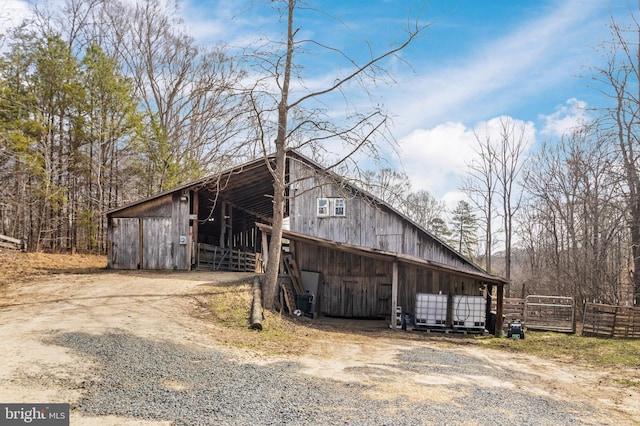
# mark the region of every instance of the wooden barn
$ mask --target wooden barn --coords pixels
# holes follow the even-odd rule
[[[287,152],[288,189],[286,209],[286,259],[292,259],[304,284],[297,287],[313,304],[314,314],[354,318],[391,318],[394,325],[396,312],[411,313],[427,327],[491,328],[492,317],[496,319],[495,329],[499,331],[505,280],[487,273],[450,247],[391,207],[295,151]],[[217,270],[262,272],[269,256],[267,251],[272,215],[273,181],[264,159],[259,159],[108,212],[109,268],[121,269]],[[497,298],[497,313],[491,315],[491,297]],[[482,318],[478,320],[476,312],[482,302]],[[430,311],[421,318],[418,314],[426,309]]]

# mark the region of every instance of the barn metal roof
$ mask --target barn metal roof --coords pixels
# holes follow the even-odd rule
[[[151,196],[108,211],[108,215],[133,207],[170,194],[195,190],[199,191],[201,197],[207,197],[212,200],[216,200],[222,197],[225,201],[262,219],[271,222],[273,214],[273,204],[272,200],[273,188],[273,179],[268,169],[264,157],[247,163],[227,169],[221,172]]]

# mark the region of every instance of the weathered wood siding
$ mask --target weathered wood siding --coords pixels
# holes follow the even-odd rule
[[[343,317],[389,317],[391,310],[392,261],[368,257],[297,241],[294,245],[294,253],[298,266],[302,270],[321,272],[323,281],[318,292],[318,305],[322,314]],[[416,293],[471,295],[482,295],[481,283],[477,280],[450,273],[435,271],[419,267],[400,264],[398,278],[398,304],[406,312],[414,313]]]
[[[359,317],[363,318],[378,317],[383,317],[389,314],[391,303],[391,283],[392,263],[307,244],[300,242],[295,242],[295,257],[300,270],[322,272],[322,282],[318,291],[318,301],[319,311],[325,315],[344,317]]]
[[[189,203],[181,199],[180,193],[173,193],[117,212],[112,216],[109,237],[111,244],[111,251],[108,262],[108,267],[116,269],[164,269],[187,270],[189,260],[187,254],[189,227]]]
[[[171,237],[171,218],[144,218],[142,220],[143,228],[142,237],[143,257],[142,255],[143,263],[142,269],[150,269],[154,270],[161,269],[172,269],[173,263],[174,246]]]
[[[171,231],[171,240],[174,245],[173,260],[172,269],[183,270],[187,270],[191,260],[188,256],[189,214],[189,202],[181,199],[179,193],[174,193],[172,203],[171,220],[172,224]]]
[[[114,212],[111,216],[115,218],[138,217],[171,217],[172,214],[173,194],[167,194],[156,199],[155,199]]]
[[[415,313],[415,299],[417,293],[439,294],[472,295],[483,295],[481,289],[482,283],[478,280],[446,272],[426,269],[419,267],[401,264],[399,268],[399,280],[398,305],[401,306],[404,312]]]
[[[140,220],[137,218],[112,218],[110,226],[108,230],[109,247],[108,268],[115,269],[138,269],[140,266]]]
[[[337,182],[329,174],[324,174],[299,161],[291,160],[289,168],[289,173],[292,190],[290,192],[290,216],[291,230],[297,232],[350,244],[401,253],[471,270],[478,270],[459,257],[456,253],[397,213],[383,206],[375,206],[371,201],[358,196]],[[317,198],[344,198],[346,205],[346,216],[342,217],[331,216],[327,217],[317,217]]]

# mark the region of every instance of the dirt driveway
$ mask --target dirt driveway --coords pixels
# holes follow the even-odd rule
[[[465,340],[440,339],[420,333],[387,330],[381,322],[341,322],[325,319],[321,329],[310,329],[302,351],[285,357],[231,348],[224,345],[226,331],[207,320],[201,302],[211,295],[227,291],[231,283],[249,279],[250,274],[224,273],[173,273],[102,272],[93,274],[77,275],[66,274],[42,277],[24,283],[7,285],[0,289],[0,336],[2,343],[0,354],[0,402],[72,402],[82,397],[85,382],[91,378],[91,360],[62,347],[45,343],[48,336],[63,333],[79,332],[96,335],[115,331],[154,340],[226,351],[243,362],[265,364],[286,360],[298,362],[304,374],[344,382],[356,382],[370,385],[367,396],[374,399],[400,395],[410,400],[443,402],[456,396],[447,387],[471,384],[498,392],[525,389],[531,394],[573,403],[587,403],[595,409],[593,413],[584,413],[589,424],[640,424],[640,394],[633,388],[620,385],[613,378],[639,378],[638,371],[610,371],[529,357],[514,358],[509,354],[484,348]],[[506,380],[495,379],[500,375],[475,374],[471,371],[460,374],[417,374],[394,368],[398,355],[406,350],[425,346],[449,350],[485,363],[497,371],[522,372],[523,380],[518,379],[518,374],[510,374]],[[166,424],[111,416],[89,417],[72,408],[71,424],[129,425]]]

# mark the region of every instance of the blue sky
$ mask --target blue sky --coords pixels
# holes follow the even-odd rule
[[[620,22],[629,22],[629,7],[637,13],[637,4],[624,0],[430,0],[421,12],[422,22],[429,24],[422,37],[401,54],[403,60],[386,63],[396,81],[393,85],[382,84],[371,89],[375,100],[383,103],[394,119],[393,133],[400,146],[400,159],[396,162],[410,177],[414,190],[425,189],[451,206],[461,197],[458,187],[473,153],[473,129],[489,129],[501,117],[510,117],[525,126],[530,145],[534,147],[546,140],[553,140],[590,113],[586,109],[601,105],[604,101],[596,91],[588,87],[590,70],[603,62],[602,51],[597,48],[610,37],[608,24],[612,15]],[[403,37],[403,28],[414,19],[424,3],[412,0],[309,0],[323,11],[300,13],[301,34],[340,48],[356,58],[365,58],[369,42],[374,49],[384,50]],[[186,28],[202,44],[223,42],[236,46],[255,44],[266,35],[276,38],[281,28],[268,2],[257,0],[179,0]],[[318,56],[305,61],[307,82],[320,86],[346,70],[345,66]],[[16,16],[24,3],[20,0],[8,0],[4,17],[10,10]]]
[[[458,188],[473,154],[474,130],[492,129],[500,117],[509,117],[525,127],[530,146],[534,148],[544,141],[557,138],[591,113],[587,109],[603,105],[601,95],[589,86],[590,70],[603,63],[601,44],[610,39],[609,22],[612,15],[619,22],[629,22],[629,8],[637,12],[637,4],[623,0],[522,0],[518,1],[430,0],[420,12],[422,2],[407,0],[326,0],[317,2],[327,16],[317,13],[302,14],[299,25],[304,35],[316,38],[343,49],[355,57],[366,57],[368,40],[374,48],[385,49],[402,38],[404,29],[421,12],[422,23],[430,23],[422,37],[400,54],[411,66],[396,61],[388,64],[395,78],[395,84],[378,86],[371,90],[394,118],[393,132],[400,145],[399,166],[409,175],[414,190],[425,189],[452,207],[462,196]],[[255,1],[216,2],[217,8],[202,8],[202,1],[190,0],[183,4],[187,25],[193,25],[194,35],[200,39],[218,39],[233,44],[244,45],[253,37],[278,31],[274,17]],[[310,77],[323,81],[340,72],[341,64],[326,64],[326,68],[310,62],[306,71]],[[208,10],[218,16],[212,22]]]

